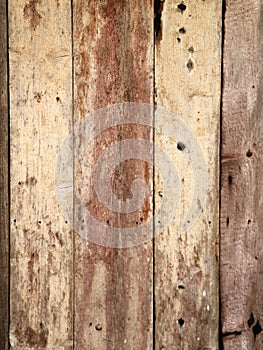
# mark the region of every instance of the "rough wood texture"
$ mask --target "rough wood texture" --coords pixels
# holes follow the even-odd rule
[[[8,337],[9,309],[8,303],[9,267],[8,257],[9,243],[9,197],[8,190],[9,184],[8,173],[8,153],[9,149],[8,142],[9,138],[8,133],[8,89],[7,66],[7,30],[6,1],[2,0],[0,2],[0,85],[1,89],[0,104],[0,114],[1,118],[0,133],[0,348],[4,350],[8,350]]]
[[[72,284],[73,276],[72,271],[72,232],[60,211],[55,194],[55,168],[56,156],[62,141],[69,131],[72,123],[72,92],[71,17],[70,1],[10,0],[9,4],[10,82],[11,156],[11,321],[10,338],[11,348],[16,350],[39,349],[73,349]]]
[[[201,146],[208,168],[208,189],[206,205],[192,228],[187,233],[181,230],[182,219],[186,216],[195,184],[191,172],[191,163],[184,156],[182,148],[178,150],[170,140],[162,141],[162,135],[156,134],[156,144],[164,144],[175,163],[182,180],[183,189],[176,218],[169,228],[155,239],[155,290],[156,320],[155,325],[156,349],[176,350],[181,349],[218,349],[218,321],[219,317],[218,298],[218,232],[219,216],[218,209],[219,195],[219,150],[220,97],[221,28],[221,1],[193,1],[177,2],[166,0],[157,10],[160,20],[156,37],[156,101],[157,105],[171,111],[183,120]],[[159,184],[156,176],[155,193],[158,198]]]
[[[82,1],[74,1],[74,38],[75,74],[74,78],[75,92],[75,122],[86,117],[88,113],[102,107],[119,102],[141,101],[148,103],[152,102],[153,88],[153,5],[150,0],[136,1]],[[101,246],[87,242],[76,234],[75,239],[75,313],[76,317],[75,330],[75,348],[81,350],[88,349],[92,350],[127,349],[152,349],[152,242],[128,249],[117,249]],[[92,165],[96,163],[96,158],[102,150],[113,142],[131,136],[128,131],[118,129],[107,131],[103,138],[94,140],[94,148],[88,157]],[[100,219],[113,225],[118,222],[122,225],[131,224],[128,219],[107,212],[108,218],[104,214],[105,208],[98,207],[95,197],[91,195],[89,210],[94,206],[93,214],[99,213]],[[121,172],[124,179],[134,173],[134,163],[123,165]],[[82,185],[88,172],[83,160],[81,160],[82,174],[76,181],[80,184],[80,188],[86,188]],[[142,164],[137,170],[150,182],[149,169]],[[129,189],[124,189],[123,196],[127,198]],[[149,139],[151,135],[149,131],[144,136]],[[133,130],[133,137],[137,137],[136,130]],[[150,210],[146,208],[146,218]]]
[[[262,55],[263,15],[262,1],[226,0],[225,23],[223,81],[222,158],[221,227],[221,286],[222,326],[224,349],[250,349],[261,350],[263,346],[263,254],[262,250],[263,242],[263,184],[262,180],[263,162],[263,117],[262,110],[263,88],[263,66]]]

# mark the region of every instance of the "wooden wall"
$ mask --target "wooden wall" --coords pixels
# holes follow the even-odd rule
[[[262,104],[263,100],[262,75],[262,54],[263,6],[262,1],[226,1],[225,8],[225,24],[223,68],[222,112],[221,193],[221,289],[222,321],[222,330],[224,349],[263,349],[263,335],[262,331],[263,323],[263,276],[262,272],[263,264],[263,230],[262,214],[263,176],[262,139],[263,123]]]
[[[39,349],[101,349],[148,349],[185,350],[198,349],[261,350],[263,346],[263,281],[262,160],[262,11],[262,0],[226,0],[144,1],[20,0],[0,1],[0,82],[1,86],[0,165],[0,348],[20,350]],[[66,199],[72,221],[63,214],[56,192],[57,158],[64,140],[73,132],[74,137],[70,139],[68,167],[79,174],[73,185],[80,191],[86,191],[88,173],[103,151],[114,143],[126,139],[147,140],[155,149],[163,148],[177,168],[181,192],[175,218],[161,234],[131,248],[115,248],[89,241],[72,228],[88,208],[107,226],[118,224],[120,228],[130,227],[133,219],[142,226],[157,211],[164,196],[163,183],[157,169],[135,159],[122,165],[114,185],[116,194],[130,199],[130,185],[135,177],[143,178],[153,193],[135,215],[119,215],[101,206],[95,194],[91,190],[84,206],[79,213],[75,199],[70,193]],[[149,110],[148,127],[127,127],[124,110],[121,115],[121,125],[107,130],[95,138],[86,158],[74,156],[86,141],[75,132],[90,113],[113,104],[133,102],[155,107]],[[187,215],[191,201],[203,179],[193,177],[195,166],[191,146],[179,138],[175,140],[164,134],[165,119],[159,125],[158,108],[162,108],[184,124],[183,132],[190,135],[200,149],[206,165],[206,200],[204,204],[199,201],[200,212],[186,233],[182,228],[182,221]],[[153,237],[158,223],[154,219],[150,228]],[[177,124],[170,120],[171,130]]]

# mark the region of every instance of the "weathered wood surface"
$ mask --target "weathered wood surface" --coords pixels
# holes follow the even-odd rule
[[[71,32],[71,1],[10,0],[9,5],[10,82],[11,156],[11,291],[10,299],[11,315],[10,341],[11,348],[16,350],[39,349],[73,349],[73,322],[72,307],[73,303],[72,242],[72,231],[60,211],[55,194],[55,165],[57,153],[62,141],[72,127],[72,65]]]
[[[9,238],[9,204],[8,165],[8,156],[9,148],[8,144],[9,140],[8,131],[8,88],[7,65],[7,17],[6,2],[2,0],[0,2],[0,86],[1,90],[0,103],[0,114],[1,118],[0,131],[0,348],[4,350],[8,350],[8,334],[9,312],[8,302],[9,276],[9,264],[8,260]]]
[[[88,113],[111,104],[126,102],[140,102],[151,103],[153,99],[153,5],[151,0],[135,1],[82,1],[74,1],[74,97],[74,123],[88,116]],[[153,318],[152,253],[152,242],[128,249],[119,249],[100,246],[89,242],[75,234],[75,349],[101,349],[152,349],[153,334],[152,329]],[[84,189],[85,182],[90,173],[87,164],[95,164],[100,153],[114,142],[132,137],[137,138],[139,131],[119,127],[106,132],[95,140],[86,163],[83,158],[77,166],[82,169],[76,181],[79,188]],[[90,210],[100,221],[113,226],[119,222],[120,227],[134,224],[126,215],[117,216],[99,205],[92,193],[85,201],[90,204],[82,210]],[[129,197],[129,188],[121,188],[124,180],[128,185],[134,176],[135,162],[122,164],[120,183],[117,187],[117,194],[125,200]],[[138,164],[137,175],[144,177],[150,185],[150,170],[143,164]],[[150,209],[149,204],[144,209],[143,220],[148,219]],[[144,137],[150,140],[151,132],[146,130]],[[122,122],[125,124],[125,115]]]
[[[221,229],[221,284],[222,328],[224,349],[251,349],[259,350],[263,348],[263,250],[263,215],[263,184],[262,180],[263,164],[263,116],[262,112],[263,92],[263,64],[262,57],[263,13],[262,0],[248,1],[234,1],[226,0],[224,43],[222,133],[222,154]]]
[[[168,0],[160,5],[161,20],[155,42],[156,58],[156,101],[157,105],[173,112],[175,116],[182,118],[202,148],[208,169],[208,191],[206,205],[189,232],[181,232],[182,218],[186,217],[195,185],[191,171],[192,164],[186,156],[187,144],[185,150],[178,150],[170,140],[162,141],[162,135],[156,134],[156,144],[164,145],[177,166],[183,189],[176,218],[168,229],[155,239],[155,315],[155,348],[171,350],[186,349],[218,349],[218,326],[219,314],[218,291],[218,276],[219,176],[219,139],[220,117],[220,73],[221,51],[221,1],[198,1],[176,2]],[[159,185],[156,177],[155,194],[158,198]]]

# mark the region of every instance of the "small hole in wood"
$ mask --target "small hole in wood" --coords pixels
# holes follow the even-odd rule
[[[177,37],[177,41],[180,43],[181,42],[181,38]]]
[[[177,144],[177,149],[181,151],[183,151],[184,150],[186,146],[183,144],[185,143],[179,142]]]
[[[178,285],[178,289],[185,289],[184,285]]]
[[[230,174],[228,177],[228,182],[230,186],[232,183],[232,176]]]
[[[253,313],[251,313],[250,317],[247,322],[247,323],[249,327],[250,329],[251,327],[254,323],[255,319],[254,318]]]
[[[226,224],[228,227],[229,225],[229,221],[230,221],[229,217],[227,217]]]
[[[183,27],[179,29],[179,31],[181,34],[185,34],[186,32],[185,28]]]
[[[194,67],[194,64],[192,60],[190,58],[189,61],[187,63],[187,67],[190,73],[193,69]]]
[[[258,320],[257,323],[253,326],[252,330],[254,334],[254,340],[258,334],[262,332],[262,328]]]
[[[101,331],[102,329],[102,325],[101,324],[97,324],[95,327],[95,328],[97,331]]]
[[[181,318],[178,320],[178,324],[182,327],[183,326],[185,322],[183,318]]]
[[[249,149],[246,154],[247,157],[252,157],[253,153],[249,150],[251,149]]]
[[[177,6],[179,10],[183,13],[186,9],[186,6],[183,2],[181,3]]]

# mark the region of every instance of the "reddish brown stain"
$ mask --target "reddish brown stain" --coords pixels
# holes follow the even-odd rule
[[[38,252],[32,252],[30,258],[30,260],[28,262],[28,273],[30,284],[30,291],[33,292],[34,286],[34,276],[35,278],[34,264],[39,260],[39,256]]]
[[[39,103],[40,103],[42,98],[42,94],[38,92],[35,92],[34,95],[34,99]]]
[[[34,331],[31,327],[27,327],[27,328],[25,331],[25,333],[27,341],[28,346],[31,347],[46,348],[47,344],[48,334],[49,333],[48,329],[44,328],[41,328],[38,332]]]
[[[149,219],[150,211],[150,201],[147,197],[143,206],[136,211],[131,213],[122,213],[114,212],[109,209],[102,203],[99,200],[93,186],[94,177],[90,177],[90,182],[89,186],[92,190],[89,196],[86,200],[86,205],[87,209],[97,220],[106,224],[111,227],[132,227],[143,224]],[[132,182],[136,179],[142,179],[149,188],[150,192],[150,183],[151,165],[145,161],[137,159],[130,159],[123,162],[117,166],[112,175],[111,182],[112,187],[111,191],[116,194],[118,198],[122,201],[132,198],[131,188]],[[106,148],[117,142],[127,139],[139,138],[144,139],[149,139],[151,128],[148,126],[129,124],[127,125],[120,125],[115,128],[111,128],[101,133],[94,141],[96,148],[94,151],[94,164],[97,160]]]
[[[64,246],[64,242],[60,236],[58,230],[55,234],[55,236],[60,244],[62,248]]]
[[[152,41],[151,22],[151,5],[149,1],[135,2],[107,0],[99,3],[91,2],[87,7],[83,1],[76,2],[74,36],[76,41],[75,70],[75,83],[76,88],[75,115],[84,118],[92,110],[96,110],[105,106],[120,102],[139,101],[150,103],[152,94],[152,81],[150,77],[153,68],[149,58],[149,45]],[[148,338],[148,332],[151,322],[151,281],[152,275],[147,258],[152,255],[151,242],[148,249],[144,246],[121,250],[103,247],[89,243],[88,245],[78,244],[76,255],[76,284],[81,286],[76,299],[76,347],[81,349],[87,348],[88,342],[85,338],[86,330],[92,325],[94,332],[99,333],[95,329],[96,321],[91,319],[88,315],[89,307],[94,308],[93,302],[94,298],[92,284],[98,262],[103,262],[107,271],[105,283],[106,305],[105,304],[106,325],[102,325],[102,331],[106,328],[105,348],[110,349],[122,348],[124,339],[128,340],[131,348],[145,349],[149,347]],[[98,200],[94,190],[86,200],[87,209],[102,222],[121,227],[127,227],[146,221],[150,214],[150,204],[148,199],[143,208],[130,216],[108,211]],[[150,185],[150,179],[151,167],[141,161],[131,160],[121,164],[115,170],[111,178],[112,188],[119,198],[124,199],[130,196],[130,185],[136,175]],[[109,128],[94,140],[94,147],[91,153],[95,163],[101,153],[112,144],[121,140],[139,137],[150,140],[151,134],[150,129],[128,126]],[[135,324],[131,324],[131,308],[136,317]],[[85,175],[79,167],[78,172],[80,177]],[[136,286],[136,296],[134,292],[133,282]],[[142,286],[141,277],[146,282]],[[132,305],[133,299],[137,306]]]
[[[30,28],[35,31],[40,22],[40,21],[42,17],[37,10],[37,5],[42,1],[38,0],[30,0],[30,2],[29,3],[25,5],[23,13],[24,13],[24,18],[28,20],[30,25]]]

